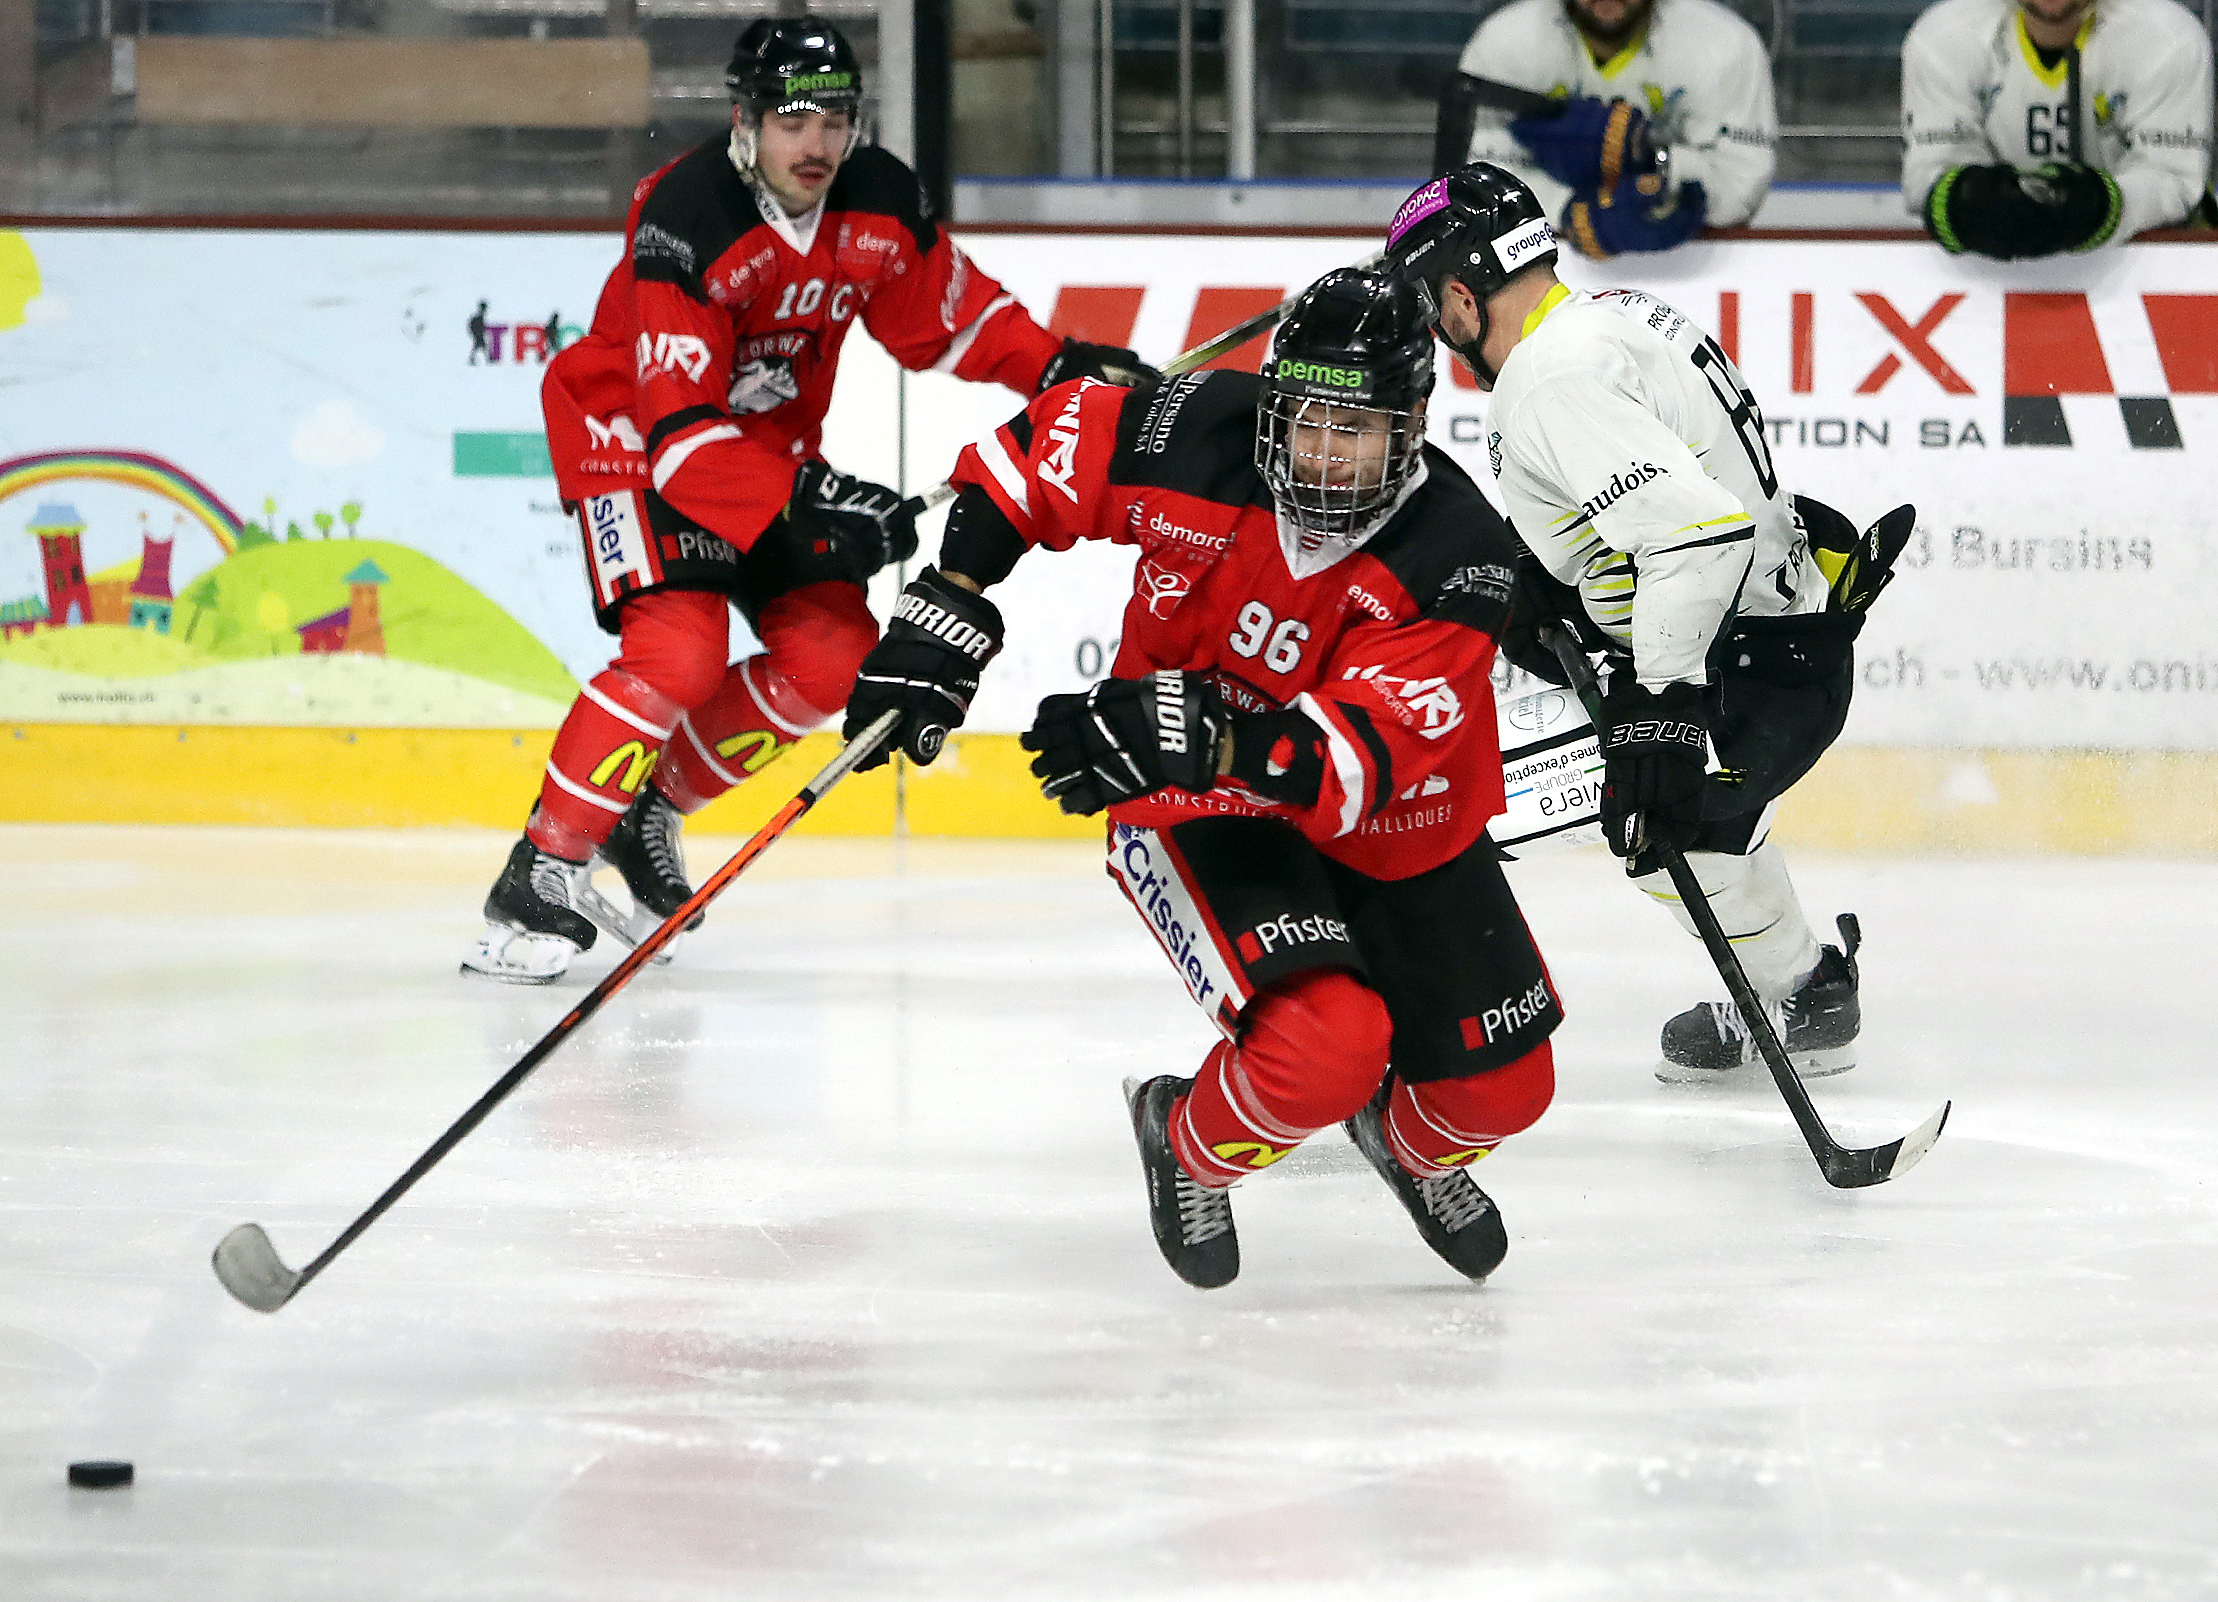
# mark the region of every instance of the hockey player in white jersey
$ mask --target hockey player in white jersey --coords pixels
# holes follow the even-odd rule
[[[1606,836],[1639,886],[1694,930],[1650,846],[1667,840],[1683,848],[1759,994],[1778,1009],[1789,1054],[1805,1075],[1852,1067],[1859,1020],[1854,917],[1841,918],[1842,945],[1820,947],[1768,831],[1777,798],[1816,762],[1844,725],[1853,681],[1853,638],[1913,519],[1903,507],[1863,537],[1838,513],[1780,486],[1757,404],[1724,351],[1678,311],[1639,291],[1571,292],[1555,279],[1556,243],[1538,200],[1509,172],[1476,162],[1418,191],[1398,211],[1389,237],[1388,266],[1433,298],[1440,336],[1492,393],[1487,445],[1506,509],[1524,547],[1517,611],[1502,648],[1520,666],[1562,684],[1563,668],[1533,637],[1541,622],[1566,628],[1602,662],[1606,678],[1602,817]],[[1659,1078],[1706,1080],[1755,1058],[1746,1029],[1731,1003],[1704,1002],[1665,1025]]]
[[[1563,236],[1589,257],[1668,249],[1709,226],[1742,225],[1756,213],[1772,183],[1777,122],[1769,60],[1753,27],[1715,0],[1515,0],[1490,15],[1468,41],[1458,66],[1465,73],[1567,99],[1564,114],[1548,118],[1479,110],[1467,158],[1508,169],[1534,191]],[[1670,152],[1663,175],[1630,172],[1619,154],[1644,118],[1650,142]]]
[[[2171,0],[1942,0],[1920,15],[1903,45],[1904,204],[1946,250],[2014,260],[2097,248],[2186,219],[2204,195],[2211,153],[2213,93],[2211,44],[2194,15]]]

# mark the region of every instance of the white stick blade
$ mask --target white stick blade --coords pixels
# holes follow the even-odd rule
[[[1899,1177],[1918,1162],[1933,1146],[1941,1133],[1953,1103],[1945,1103],[1937,1113],[1903,1139],[1889,1170],[1888,1178]]]
[[[228,1233],[215,1249],[212,1260],[215,1273],[226,1289],[243,1305],[270,1314],[285,1305],[298,1286],[300,1276],[283,1265],[261,1225],[246,1222]]]

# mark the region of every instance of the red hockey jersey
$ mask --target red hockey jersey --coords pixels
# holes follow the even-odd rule
[[[1254,463],[1260,380],[1246,374],[1210,371],[1141,392],[1085,381],[1051,389],[1005,426],[962,453],[951,482],[982,487],[1028,545],[1066,550],[1083,538],[1138,546],[1140,559],[1112,674],[1132,678],[1166,667],[1211,673],[1233,711],[1269,711],[1296,704],[1325,731],[1328,756],[1321,795],[1307,808],[1264,800],[1223,779],[1206,795],[1171,789],[1111,809],[1115,821],[1157,828],[1207,815],[1282,815],[1329,857],[1373,878],[1403,879],[1443,863],[1470,846],[1504,803],[1490,670],[1509,600],[1514,535],[1451,459],[1427,447],[1424,478],[1385,526],[1353,554],[1303,579],[1290,570],[1270,496]]]
[[[1028,397],[1059,346],[995,280],[980,272],[926,213],[916,178],[898,159],[874,147],[858,148],[841,168],[817,213],[794,220],[739,175],[720,139],[701,146],[640,182],[626,224],[626,254],[604,286],[589,332],[553,359],[541,391],[557,484],[566,500],[650,485],[690,520],[745,550],[788,500],[796,466],[818,454],[841,344],[857,319],[904,367],[1000,382]]]

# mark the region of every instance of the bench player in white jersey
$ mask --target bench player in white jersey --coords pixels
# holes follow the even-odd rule
[[[2032,258],[2122,243],[2141,230],[2183,222],[2205,197],[2211,152],[2213,103],[2211,44],[2195,16],[2172,0],[1941,0],[1917,18],[1903,49],[1904,202],[1945,249],[2004,259]]]
[[[1509,606],[1515,539],[1466,474],[1422,437],[1435,353],[1422,300],[1384,275],[1343,268],[1306,289],[1280,328],[1266,377],[1207,370],[1147,390],[1083,383],[1055,388],[961,456],[940,561],[911,584],[848,702],[848,736],[890,708],[903,714],[895,740],[920,761],[935,756],[1003,638],[1000,612],[982,593],[1031,552],[1108,539],[1140,553],[1112,674],[1084,694],[1048,696],[1025,740],[1046,793],[1070,813],[1109,812],[1109,870],[1222,1036],[1191,1079],[1167,1075],[1127,1084],[1158,1247],[1177,1274],[1201,1288],[1225,1284],[1239,1269],[1228,1189],[1341,1120],[1437,1254],[1470,1279],[1484,1279],[1508,1249],[1501,1218],[1468,1166],[1540,1116],[1552,1096],[1555,995],[1484,830],[1504,802],[1489,671]]]
[[[1639,291],[1570,292],[1555,279],[1556,244],[1537,199],[1510,173],[1475,163],[1421,189],[1399,210],[1390,233],[1388,267],[1434,299],[1440,335],[1492,394],[1487,445],[1505,506],[1530,559],[1520,567],[1519,618],[1504,636],[1505,655],[1560,684],[1564,671],[1530,633],[1542,621],[1569,628],[1606,669],[1603,816],[1606,836],[1640,886],[1694,930],[1648,844],[1667,840],[1683,848],[1759,994],[1781,1009],[1788,1051],[1805,1075],[1852,1067],[1858,1022],[1855,919],[1841,918],[1843,945],[1820,947],[1767,830],[1777,798],[1816,762],[1844,725],[1853,681],[1853,636],[1912,519],[1904,507],[1868,537],[1893,549],[1860,561],[1861,539],[1836,511],[1782,489],[1766,446],[1761,413],[1729,358],[1681,313]],[[1665,1024],[1659,1078],[1707,1079],[1754,1060],[1746,1029],[1731,1003],[1701,1003]]]
[[[1466,159],[1501,165],[1534,191],[1563,236],[1589,257],[1668,249],[1704,227],[1743,225],[1756,213],[1772,183],[1777,122],[1769,59],[1753,27],[1715,0],[1514,0],[1489,16],[1468,41],[1458,66],[1464,73],[1569,99],[1565,113],[1552,119],[1480,110]],[[1628,140],[1637,145],[1634,119],[1646,119],[1648,140],[1670,152],[1663,180],[1628,170],[1621,154]]]

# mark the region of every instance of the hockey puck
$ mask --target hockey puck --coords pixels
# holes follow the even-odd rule
[[[106,1488],[125,1487],[133,1484],[135,1472],[132,1462],[116,1460],[91,1460],[71,1463],[68,1468],[68,1481],[70,1485],[83,1488]]]

